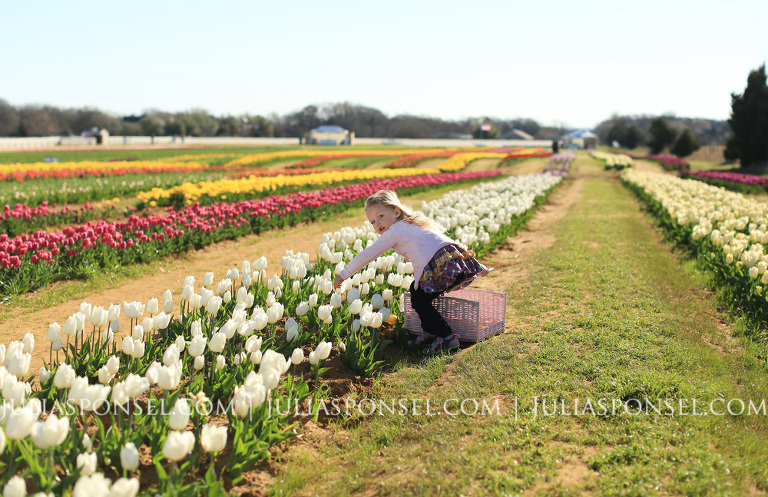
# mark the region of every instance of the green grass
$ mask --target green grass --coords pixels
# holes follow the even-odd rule
[[[706,280],[689,262],[682,262],[663,241],[630,193],[606,173],[603,177],[585,179],[581,198],[555,227],[558,241],[525,263],[529,277],[506,289],[514,320],[508,320],[507,333],[470,347],[457,356],[404,360],[363,396],[375,399],[428,398],[438,405],[450,398],[499,399],[506,416],[371,416],[352,426],[332,424],[330,442],[288,457],[271,490],[272,495],[302,494],[351,495],[362,491],[383,495],[517,495],[525,492],[541,495],[740,495],[768,490],[766,416],[715,416],[632,414],[568,416],[534,416],[535,397],[563,401],[571,412],[576,399],[647,399],[652,404],[663,399],[697,399],[699,412],[715,398],[753,399],[759,403],[768,393],[765,364],[737,345],[734,352],[723,352],[729,343],[717,326],[716,299],[702,290]],[[592,175],[600,163],[578,154],[575,170],[588,166]]]

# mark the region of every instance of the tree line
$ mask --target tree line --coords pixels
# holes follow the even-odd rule
[[[499,138],[516,128],[536,138],[551,139],[563,133],[566,129],[543,126],[532,119],[475,118],[460,120],[446,120],[430,117],[407,115],[397,115],[390,118],[377,109],[347,102],[305,106],[301,110],[283,115],[274,113],[267,116],[244,114],[236,116],[215,116],[203,109],[172,113],[159,110],[150,110],[141,115],[117,116],[94,108],[64,109],[49,105],[27,105],[16,107],[0,98],[0,136],[22,137],[62,135],[78,135],[93,128],[106,129],[111,135],[144,136],[238,136],[261,137],[299,137],[318,126],[326,124],[338,125],[355,132],[358,137],[421,138],[452,138],[472,136],[476,138]]]
[[[744,93],[731,93],[732,110],[730,118],[726,121],[680,118],[673,116],[614,116],[598,125],[595,131],[603,142],[609,144],[615,143],[624,148],[633,149],[641,145],[647,144],[652,154],[657,154],[667,149],[672,153],[680,157],[685,157],[693,153],[702,145],[725,144],[724,159],[731,161],[739,160],[741,167],[768,168],[768,86],[765,63],[758,68],[750,72]]]

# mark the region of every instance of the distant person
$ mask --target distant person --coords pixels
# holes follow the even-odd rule
[[[559,145],[558,140],[553,140],[552,145],[552,150],[554,154],[558,153],[559,151]]]
[[[412,346],[425,346],[423,354],[434,354],[459,348],[459,335],[454,334],[450,326],[433,305],[433,301],[446,292],[463,288],[479,277],[485,276],[491,270],[477,260],[474,253],[463,248],[443,233],[445,229],[421,213],[417,213],[401,203],[395,192],[390,190],[382,190],[367,198],[365,205],[366,217],[380,236],[372,245],[356,255],[334,280],[334,287],[339,288],[344,280],[351,277],[370,262],[390,249],[412,261],[415,279],[410,287],[411,305],[421,320],[423,332],[408,343]]]

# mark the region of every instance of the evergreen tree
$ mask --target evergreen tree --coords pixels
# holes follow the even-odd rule
[[[675,130],[671,128],[665,119],[661,117],[658,117],[651,122],[650,129],[651,139],[649,143],[651,153],[656,154],[660,153],[665,148],[674,144],[677,134]]]
[[[728,140],[725,152],[725,158],[731,160],[740,159],[742,167],[746,166],[765,165],[768,161],[768,86],[766,82],[766,72],[765,63],[757,69],[750,72],[745,92],[740,95],[732,94],[732,110],[731,117],[728,122],[733,133]]]
[[[678,157],[687,157],[700,148],[700,144],[696,138],[693,135],[690,128],[686,128],[684,131],[675,142],[671,149],[671,152]]]

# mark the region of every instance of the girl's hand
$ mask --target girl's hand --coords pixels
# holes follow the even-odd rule
[[[339,276],[336,276],[334,280],[334,287],[335,289],[339,289],[341,286],[344,280]]]

